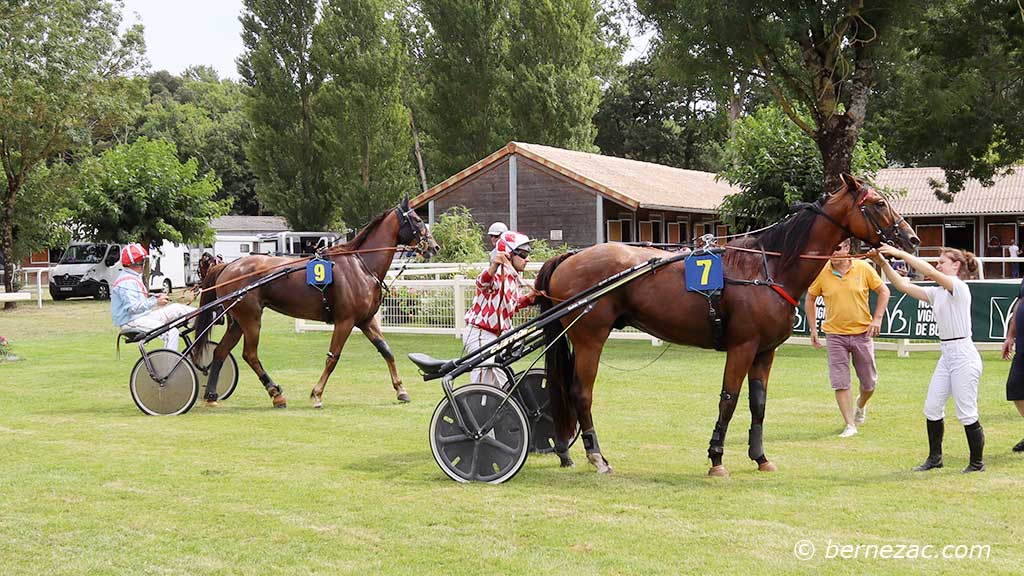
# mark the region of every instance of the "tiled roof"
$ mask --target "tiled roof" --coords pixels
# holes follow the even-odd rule
[[[244,216],[233,215],[218,217],[211,222],[211,227],[215,230],[247,230],[257,232],[267,232],[286,231],[290,230],[285,218],[276,216]]]
[[[931,179],[937,180],[945,188],[946,183],[944,172],[941,168],[905,168],[880,170],[874,181],[879,186],[895,190],[906,190],[906,195],[893,199],[895,209],[905,216],[1004,214],[1024,214],[1024,166],[1017,166],[1014,174],[995,178],[995,185],[985,188],[976,180],[968,180],[963,190],[955,195],[953,202],[946,203],[936,197],[929,183]]]
[[[715,212],[726,196],[741,191],[723,181],[715,182],[715,174],[705,172],[675,168],[657,164],[527,143],[511,142],[503,148],[414,198],[411,205],[418,206],[444,193],[458,183],[488,167],[509,154],[518,154],[593,189],[610,198],[633,208],[644,208]]]

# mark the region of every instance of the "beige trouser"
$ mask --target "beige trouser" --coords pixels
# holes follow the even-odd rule
[[[122,329],[129,328],[149,332],[192,312],[196,309],[186,305],[175,303],[157,307],[121,326]],[[179,329],[175,328],[164,333],[160,337],[164,343],[164,347],[176,351],[178,351]]]

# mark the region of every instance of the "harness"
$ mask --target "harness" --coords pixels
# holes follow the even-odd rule
[[[393,209],[399,221],[399,230],[396,242],[400,245],[415,245],[419,251],[423,249],[423,243],[427,241],[427,236],[423,231],[422,227],[414,226],[409,214],[414,213],[413,209],[403,209],[402,205]],[[381,299],[390,292],[390,287],[368,265],[360,253],[356,252],[354,255],[364,273],[371,278],[381,291]],[[333,323],[333,307],[328,296],[329,290],[320,287],[322,302],[324,322],[329,324]],[[325,246],[317,251],[315,258],[332,262]],[[408,262],[407,260],[392,283],[398,279],[404,271]]]
[[[856,238],[867,245],[876,248],[883,242],[896,242],[899,226],[905,222],[904,217],[894,218],[891,228],[884,229],[876,216],[866,208],[866,200],[878,198],[875,192],[869,188],[858,200],[856,189],[847,186],[847,190],[854,196],[858,208],[865,220],[873,230],[879,241],[873,242],[855,233],[848,227],[834,218],[824,210],[821,201],[800,205],[800,209],[810,210],[821,216],[851,237]],[[706,291],[692,290],[705,296],[709,305],[709,319],[711,323],[714,348],[719,351],[725,351],[725,318],[721,310],[721,294],[723,289]],[[724,277],[725,284],[759,286],[768,286],[795,309],[799,307],[798,300],[786,291],[785,287],[773,279],[769,270],[767,259],[768,254],[762,245],[760,249],[765,279],[739,279]],[[703,243],[707,246],[714,244],[715,237],[710,234],[702,236]]]

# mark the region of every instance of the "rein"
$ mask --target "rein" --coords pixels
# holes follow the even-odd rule
[[[232,284],[248,278],[297,263],[307,261],[319,255],[317,254],[301,257],[286,261],[277,265],[265,267],[215,285],[210,287],[192,291],[194,295],[193,298],[206,292],[211,291],[223,286]],[[348,250],[340,249],[336,247],[325,250],[319,254],[327,256],[350,255],[348,254],[356,255],[365,269],[365,264],[359,254],[388,251],[395,251],[407,248],[405,247],[394,246],[390,247]],[[375,275],[371,273],[372,277],[381,282]]]

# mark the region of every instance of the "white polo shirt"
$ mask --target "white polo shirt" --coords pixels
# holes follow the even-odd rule
[[[954,288],[952,294],[941,286],[925,287],[928,299],[932,306],[940,339],[947,340],[958,338],[972,339],[971,316],[971,294],[968,285],[958,278],[952,277]]]

